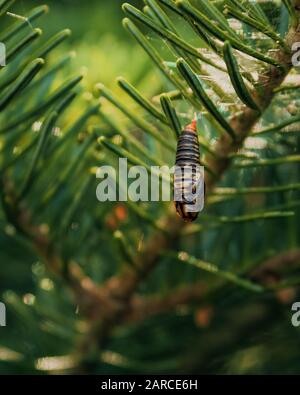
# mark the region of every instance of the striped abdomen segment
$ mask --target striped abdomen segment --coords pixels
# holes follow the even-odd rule
[[[200,159],[198,138],[196,128],[196,121],[184,128],[179,138],[176,155],[176,165],[174,179],[174,198],[176,210],[177,212],[185,221],[190,222],[194,221],[198,215],[198,211],[192,208],[195,203],[195,196],[191,196],[191,192],[196,193],[197,182],[199,179],[199,173]]]

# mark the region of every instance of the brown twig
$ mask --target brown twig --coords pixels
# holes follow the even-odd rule
[[[130,308],[127,314],[124,318],[125,321],[141,321],[154,315],[160,314],[171,311],[182,306],[198,304],[203,300],[203,298],[207,291],[207,285],[201,282],[196,282],[198,283],[176,289],[169,294],[163,297],[158,296],[152,297],[148,297],[134,296],[130,304]]]
[[[108,310],[111,309],[110,303],[111,299],[105,294],[105,290],[97,286],[90,278],[86,276],[78,265],[74,262],[64,262],[52,243],[43,227],[33,223],[30,213],[26,206],[25,202],[20,202],[16,197],[14,185],[6,179],[4,177],[1,181],[1,194],[3,206],[9,220],[23,236],[27,238],[30,242],[37,255],[40,256],[48,270],[54,275],[64,279],[74,295],[75,302],[84,316],[92,320],[97,318],[99,312],[99,308]]]
[[[283,271],[290,269],[296,265],[300,263],[300,249],[295,249],[272,257],[264,262],[257,268],[251,273],[251,277],[255,278],[259,280],[264,278],[265,275],[272,273],[278,275]]]

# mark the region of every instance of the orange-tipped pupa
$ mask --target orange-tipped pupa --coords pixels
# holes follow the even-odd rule
[[[176,163],[174,179],[174,201],[177,213],[184,221],[189,222],[196,220],[199,212],[197,208],[194,194],[197,189],[197,183],[199,180],[200,157],[197,130],[197,122],[196,117],[192,122],[183,129],[179,138],[177,147],[176,158]]]

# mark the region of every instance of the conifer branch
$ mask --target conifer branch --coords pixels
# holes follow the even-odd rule
[[[201,281],[191,285],[185,286],[171,292],[165,296],[161,297],[157,296],[147,297],[135,296],[132,298],[131,307],[126,317],[127,321],[141,321],[154,315],[161,314],[175,310],[183,306],[197,307],[206,303],[209,295],[211,294],[211,290],[205,282]],[[287,288],[290,286],[280,279],[278,279],[277,285],[270,286],[270,284],[266,283],[268,277],[272,272],[275,277],[282,271],[286,271],[300,264],[300,249],[295,249],[278,254],[266,260],[259,265],[257,269],[253,269],[248,273],[248,277],[261,284],[261,288],[262,292],[270,293],[274,293],[277,289],[281,289],[280,283]],[[215,292],[225,285],[223,280],[215,286],[213,292]],[[300,287],[300,282],[298,278],[298,282],[292,285]]]
[[[98,322],[93,325],[88,335],[89,337],[93,333],[92,339],[97,339],[97,345],[101,348],[104,341],[112,329],[122,321],[130,310],[130,304],[135,293],[140,283],[144,281],[145,277],[149,275],[159,262],[163,252],[174,248],[183,230],[187,225],[177,218],[172,207],[169,213],[162,218],[160,222],[163,228],[168,229],[167,233],[156,231],[149,239],[141,252],[137,257],[136,263],[140,270],[134,270],[128,267],[119,275],[113,276],[103,287],[107,295],[120,302],[118,307],[123,306],[120,312],[119,308],[108,312],[108,315],[102,316]],[[217,181],[221,179],[223,175],[229,167],[232,161],[232,154],[236,154],[242,146],[245,139],[250,133],[254,126],[261,117],[260,113],[250,108],[245,106],[242,111],[232,117],[230,121],[230,126],[235,134],[235,140],[226,134],[222,135],[216,143],[215,151],[217,155],[209,158],[208,163],[209,166],[218,177],[213,177],[207,173],[206,178],[206,186],[207,194],[212,191]],[[251,92],[253,98],[259,105],[262,112],[269,106],[275,94],[274,90],[280,86],[292,67],[291,58],[284,49],[279,49],[275,54],[271,63],[280,64],[281,68],[270,65],[264,72],[259,75],[258,86],[264,87],[264,95],[260,97],[257,91]],[[291,27],[285,38],[286,45],[291,49],[294,42],[300,41],[300,24],[297,28]],[[163,2],[173,7],[170,2]],[[88,344],[88,336],[86,339]]]

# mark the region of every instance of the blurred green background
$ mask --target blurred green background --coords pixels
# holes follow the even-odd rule
[[[86,74],[84,83],[87,88],[92,88],[95,82],[102,81],[106,84],[111,85],[117,75],[121,74],[128,78],[134,75],[137,82],[148,69],[150,62],[142,49],[140,49],[122,26],[122,19],[124,15],[121,8],[123,0],[92,0],[87,2],[78,0],[46,1],[35,1],[21,0],[14,5],[14,10],[22,16],[33,7],[44,4],[49,5],[50,11],[47,16],[37,21],[36,25],[42,28],[46,39],[61,30],[67,28],[71,29],[72,34],[69,40],[55,52],[57,57],[64,51],[76,51],[76,56],[71,66],[76,71],[81,70]],[[131,4],[142,5],[142,0],[135,0]]]
[[[124,34],[124,30],[122,28],[121,21],[124,15],[121,9],[122,0],[91,0],[87,1],[77,0],[55,0],[45,1],[21,0],[13,7],[23,15],[32,7],[43,4],[47,4],[51,9],[47,19],[47,34],[52,34],[58,30],[68,27],[73,31],[72,41],[77,43],[87,39],[93,42],[99,41],[103,35],[107,36],[111,36],[123,42],[128,42],[128,35]],[[133,0],[130,4],[141,5],[142,0]]]

